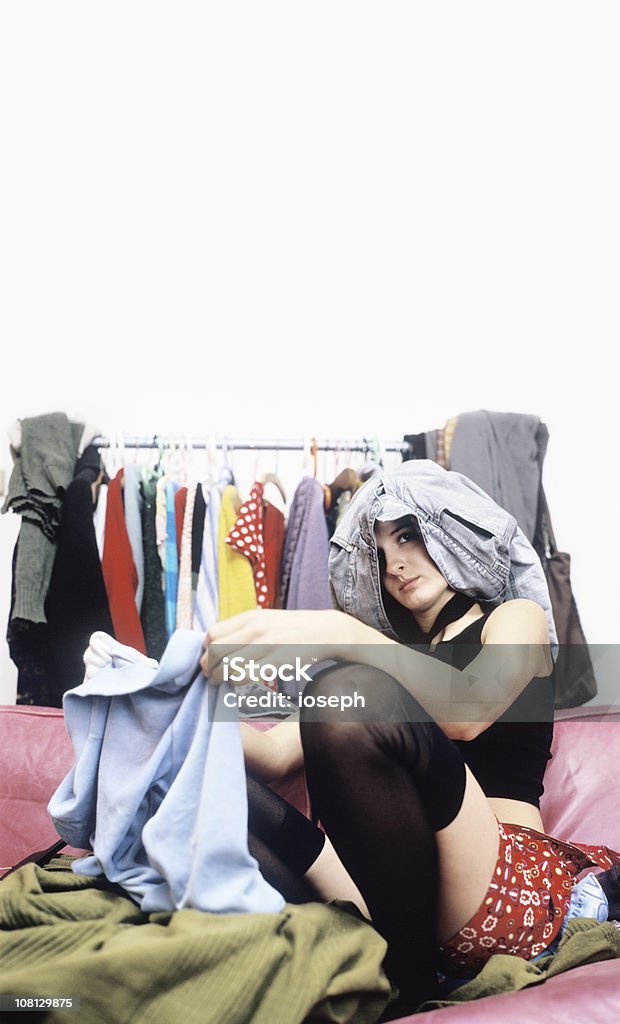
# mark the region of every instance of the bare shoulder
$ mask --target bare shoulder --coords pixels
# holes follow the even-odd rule
[[[536,602],[526,599],[515,599],[506,602],[494,610],[485,623],[481,635],[482,645],[490,651],[490,645],[502,644],[506,646],[501,656],[515,658],[521,650],[528,667],[529,677],[548,677],[552,671],[553,663],[549,641],[548,625],[544,610]]]
[[[514,599],[505,602],[492,611],[483,628],[481,638],[483,643],[515,643],[548,644],[548,627],[546,615],[542,607],[534,601],[526,599]]]

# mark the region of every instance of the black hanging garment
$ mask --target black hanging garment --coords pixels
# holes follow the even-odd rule
[[[99,471],[99,459],[88,448],[77,466],[75,476],[67,488],[62,505],[62,518],[58,533],[58,543],[50,585],[45,604],[48,627],[50,706],[62,706],[63,692],[83,683],[84,673],[83,655],[88,645],[91,634],[99,629],[113,635],[113,628],[96,539],[93,517],[93,499],[92,486]],[[90,451],[91,461],[86,460]]]
[[[409,461],[413,459],[425,459],[430,456],[427,451],[427,442],[426,433],[419,433],[414,435],[404,435],[403,440],[409,447],[402,453],[402,461]]]
[[[143,477],[140,485],[141,501],[141,512],[143,547],[145,582],[140,617],[144,635],[147,656],[160,660],[167,643],[167,635],[165,621],[165,601],[162,586],[162,566],[157,546],[156,527],[156,500],[157,476],[155,473],[148,477]]]

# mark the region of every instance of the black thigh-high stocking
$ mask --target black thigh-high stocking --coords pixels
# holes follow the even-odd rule
[[[305,695],[321,696],[362,694],[366,700],[365,721],[337,721],[337,711],[324,712],[324,721],[311,720],[315,713],[302,708],[301,729],[307,782],[313,808],[344,864],[365,899],[375,926],[389,942],[385,970],[400,991],[399,1005],[412,1008],[433,992],[436,979],[438,863],[435,835],[458,815],[465,789],[465,768],[460,752],[403,687],[385,673],[359,664],[345,664],[324,671],[305,688]]]
[[[319,855],[324,845],[325,834],[303,814],[263,783],[248,774],[247,779],[248,807],[248,851],[254,856],[265,879],[281,893],[287,902],[298,904],[315,901],[319,898],[316,892],[303,877]]]

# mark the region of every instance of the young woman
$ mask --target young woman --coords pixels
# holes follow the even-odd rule
[[[245,759],[251,779],[271,781],[303,766],[314,812],[331,842],[312,840],[313,826],[287,809],[275,814],[265,842],[286,864],[289,848],[302,850],[294,865],[321,895],[353,898],[387,940],[386,971],[401,993],[390,1016],[403,1014],[434,994],[438,971],[459,977],[473,976],[495,951],[532,958],[553,943],[561,929],[580,864],[576,849],[545,836],[539,806],[552,737],[553,673],[547,618],[540,604],[528,599],[513,599],[496,606],[454,589],[429,553],[421,528],[423,510],[415,503],[415,513],[388,520],[375,517],[366,566],[377,566],[382,604],[397,640],[367,624],[372,615],[360,566],[360,543],[355,568],[358,591],[348,601],[357,613],[337,611],[252,611],[217,624],[206,636],[203,668],[215,683],[221,678],[222,657],[234,653],[277,662],[279,649],[312,643],[331,664],[317,673],[304,694],[315,697],[363,695],[367,707],[356,718],[324,713],[322,721],[302,706],[300,721],[288,720],[264,734],[243,725]],[[250,791],[250,831],[265,829],[252,809],[261,798]]]

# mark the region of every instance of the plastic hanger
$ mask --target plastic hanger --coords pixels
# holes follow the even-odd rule
[[[124,442],[124,436],[123,432],[120,428],[117,433],[118,450],[118,454],[120,462],[119,470],[125,466],[126,462],[126,454]]]
[[[365,437],[364,440],[366,446],[365,451],[366,457],[359,474],[360,479],[364,482],[382,470],[382,464],[378,461],[379,453],[375,442],[369,442]]]
[[[311,447],[312,463],[313,475],[315,479],[317,478],[318,458],[318,447],[317,440],[314,435],[311,440]]]
[[[274,485],[278,490],[285,505],[287,500],[285,490],[283,485],[276,473],[268,472],[263,475],[261,481],[263,485],[270,483]]]
[[[156,460],[153,468],[153,472],[158,478],[164,475],[163,457],[164,453],[164,445],[162,439],[155,435],[153,437],[153,445],[156,450]]]
[[[233,469],[230,461],[228,445],[225,439],[222,442],[222,450],[224,459],[224,463],[219,473],[217,482],[219,487],[223,490],[223,488],[229,485],[235,486],[235,478]]]
[[[174,437],[169,437],[165,455],[165,474],[167,478],[176,480],[177,476],[177,455],[176,442]]]
[[[192,457],[193,451],[191,439],[187,434],[179,450],[180,454],[181,471],[183,478],[183,482],[186,486],[193,480],[193,462]]]
[[[202,482],[203,492],[205,496],[210,487],[214,486],[216,478],[217,450],[216,438],[214,433],[210,433],[207,442],[205,451],[206,453],[206,459],[205,476]]]
[[[311,475],[312,453],[311,449],[312,447],[312,440],[309,435],[304,433],[303,441],[302,462],[302,476],[307,476]]]
[[[109,436],[108,457],[109,468],[108,473],[111,480],[115,477],[123,466],[122,451],[124,451],[124,446],[122,446],[122,435],[120,431],[115,429],[111,431]]]
[[[279,468],[279,438],[276,442],[274,466],[274,470],[263,473],[260,481],[264,486],[270,483],[274,485],[282,498],[283,506],[285,506],[287,502],[286,492],[283,484],[278,474]],[[255,479],[258,479],[257,471],[258,465],[258,459],[257,457],[255,468]]]

